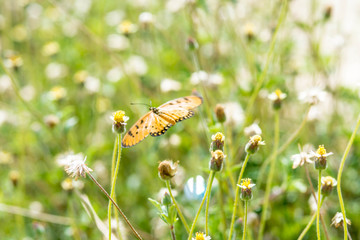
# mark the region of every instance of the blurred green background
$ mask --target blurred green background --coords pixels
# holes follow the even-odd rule
[[[120,1],[70,0],[0,0],[0,47],[3,66],[0,70],[0,239],[105,239],[83,207],[77,195],[68,188],[65,171],[56,163],[57,156],[72,151],[86,155],[88,166],[94,169],[94,175],[109,192],[112,151],[115,137],[111,130],[112,112],[122,109],[130,118],[128,128],[141,116],[149,110],[143,106],[131,106],[131,102],[151,103],[156,106],[175,98],[190,95],[195,88],[204,98],[204,103],[198,109],[195,116],[174,126],[164,135],[158,138],[149,137],[138,145],[123,150],[117,187],[117,199],[120,206],[145,239],[170,239],[168,227],[162,223],[147,198],[161,199],[160,190],[166,186],[157,176],[157,164],[164,159],[179,160],[182,167],[172,184],[177,193],[177,200],[184,209],[185,215],[190,223],[198,208],[199,200],[193,200],[183,192],[187,179],[200,175],[207,179],[208,174],[209,148],[212,134],[222,130],[226,137],[225,151],[230,174],[224,171],[218,175],[224,190],[222,199],[228,228],[231,220],[233,193],[230,175],[236,180],[249,136],[244,133],[244,128],[256,122],[260,125],[266,145],[250,159],[245,174],[256,183],[262,178],[255,191],[250,207],[256,218],[260,218],[268,166],[263,164],[272,152],[274,124],[274,110],[267,96],[278,88],[287,94],[280,112],[280,147],[297,130],[306,116],[308,120],[297,136],[278,157],[269,217],[265,231],[265,239],[296,239],[311,217],[309,199],[311,194],[303,167],[292,170],[291,155],[298,153],[298,145],[312,144],[315,150],[321,143],[334,155],[329,157],[329,166],[323,174],[336,177],[340,161],[360,110],[359,99],[360,94],[358,28],[360,4],[352,1],[291,1],[275,38],[274,34],[279,18],[281,1],[172,0],[162,1],[133,0]],[[359,177],[360,137],[357,136],[346,163],[343,176],[342,191],[348,216],[352,223],[349,229],[353,239],[360,239],[360,184]],[[88,196],[97,214],[106,225],[108,201],[88,178],[79,180],[72,186]],[[225,239],[226,233],[221,223],[219,185],[215,184],[212,193],[210,216],[210,232],[213,239]],[[343,230],[330,227],[331,219],[340,208],[335,190],[326,200],[322,209],[331,239],[342,239]],[[217,103],[225,107],[227,120],[223,125],[217,122],[214,111]],[[61,216],[60,224],[35,218],[37,212]],[[176,226],[177,239],[187,239],[186,233],[179,220]],[[255,219],[249,229],[251,236],[257,236],[258,223]],[[317,186],[317,172],[309,165],[313,185]],[[304,239],[314,239],[316,234],[314,225]],[[306,100],[312,97],[321,101],[310,108]],[[196,230],[201,232],[204,223],[202,213]],[[238,238],[242,230],[240,223],[236,228]],[[199,47],[191,49],[194,40]],[[24,216],[29,210],[32,217]],[[250,106],[252,96],[256,102]]]

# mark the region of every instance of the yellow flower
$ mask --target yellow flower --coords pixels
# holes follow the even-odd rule
[[[122,22],[121,23],[119,27],[120,32],[126,35],[129,34],[136,32],[137,29],[135,24],[134,24],[130,21],[128,20],[126,20]]]
[[[192,240],[211,240],[211,237],[210,236],[206,236],[205,234],[201,232],[197,232],[195,238],[192,238]]]
[[[283,93],[280,89],[276,89],[275,92],[272,93],[267,97],[271,100],[276,101],[282,100],[286,98],[287,94]]]
[[[238,185],[243,189],[249,189],[253,188],[256,184],[252,184],[251,181],[251,179],[249,178],[245,178],[247,179],[242,179],[242,181],[241,185]]]
[[[60,86],[56,86],[52,88],[49,93],[49,97],[51,100],[55,100],[56,101],[64,99],[66,97],[67,93],[66,89]]]
[[[220,141],[224,141],[225,140],[225,136],[220,132],[215,133],[217,134],[212,135],[212,141],[217,141],[215,140]]]

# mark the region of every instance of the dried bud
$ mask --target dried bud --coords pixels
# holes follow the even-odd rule
[[[251,179],[249,178],[245,179],[242,179],[242,181],[241,185],[237,185],[241,188],[241,193],[240,197],[243,201],[247,201],[252,199],[253,195],[252,192],[252,188],[256,185],[251,183]]]
[[[172,204],[172,200],[170,195],[168,194],[170,193],[165,192],[164,196],[161,202],[163,205],[168,206]]]
[[[125,112],[120,110],[114,113],[113,114],[113,119],[112,117],[113,122],[113,126],[112,129],[114,133],[122,134],[123,133],[126,131],[126,123],[129,119],[129,117],[127,116],[125,116]]]
[[[20,177],[20,173],[16,170],[11,170],[9,173],[9,177],[14,187],[15,187],[19,184],[18,183]]]
[[[59,124],[59,118],[55,115],[48,115],[44,117],[44,121],[47,126],[51,128],[53,128]]]
[[[245,147],[245,151],[249,154],[253,154],[257,152],[259,149],[260,145],[265,145],[265,143],[262,139],[260,135],[255,135],[251,137],[250,138],[250,139],[248,143],[247,143]]]
[[[211,152],[212,157],[209,164],[209,169],[213,171],[220,171],[222,169],[224,160],[225,160],[226,156],[221,150],[215,150],[217,151]]]
[[[199,46],[196,40],[197,39],[191,38],[193,37],[188,37],[187,42],[187,49],[191,51],[193,51],[199,48]]]
[[[160,163],[158,167],[158,171],[160,179],[164,180],[165,181],[169,180],[174,177],[177,172],[178,166],[179,161],[175,162],[169,160],[165,160],[161,162]]]
[[[215,108],[215,114],[218,121],[219,122],[223,123],[224,122],[226,121],[226,117],[225,110],[223,106],[219,104],[217,104]]]
[[[212,152],[218,150],[224,151],[224,147],[225,137],[221,132],[217,132],[216,134],[212,135],[212,140],[210,148],[211,153]]]
[[[321,178],[321,192],[324,196],[328,196],[332,192],[333,188],[337,185],[337,181],[333,178],[329,176],[326,176]]]
[[[328,153],[327,154],[325,147],[324,149],[324,145],[319,145],[319,147],[316,152],[312,152],[312,157],[315,157],[315,169],[319,170],[323,170],[326,169],[327,165],[327,156],[329,156],[333,154],[332,152]]]

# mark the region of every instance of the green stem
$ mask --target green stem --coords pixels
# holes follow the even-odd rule
[[[239,186],[241,182],[242,177],[244,173],[245,168],[250,157],[250,155],[251,154],[247,153],[242,167],[239,175],[236,187],[235,194],[235,198],[233,208],[231,225],[230,226],[230,230],[228,238],[228,240],[231,240],[232,238],[233,231],[235,222],[236,215],[236,211],[238,207],[239,203],[240,194],[239,193],[240,188]]]
[[[211,190],[214,177],[212,177],[212,178],[209,184],[210,184],[209,188],[209,192],[207,198],[205,210],[205,231],[207,236],[209,235],[208,226],[208,215],[209,205],[211,194]],[[215,172],[214,171],[210,171],[213,172],[213,176],[215,176]]]
[[[116,181],[119,169],[121,157],[121,149],[122,151],[121,142],[121,134],[118,134],[117,137],[118,154],[116,164],[115,170],[113,171],[112,169],[112,182],[110,196],[113,200],[114,199],[115,193],[115,189]],[[110,200],[109,202],[108,207],[108,213],[109,231],[109,240],[111,240],[111,236],[112,232],[111,227],[111,209],[112,205]],[[114,158],[115,158],[113,153],[113,164],[114,162]],[[115,150],[114,151],[115,153]],[[112,168],[113,170],[113,167]]]
[[[320,209],[321,205],[320,207],[321,191],[321,171],[323,170],[319,169],[318,180],[318,196],[317,200],[318,198],[317,204],[318,202],[317,207],[317,221],[316,225],[317,233],[317,239],[320,240],[321,240],[320,233]]]
[[[311,219],[305,228],[300,235],[297,240],[302,240],[314,222],[316,218],[317,214],[316,212],[315,212],[312,217]],[[321,207],[325,198],[325,196],[321,199],[320,206]]]
[[[191,240],[193,232],[194,232],[195,226],[197,221],[200,214],[200,212],[206,199],[209,192],[210,181],[211,182],[212,182],[215,175],[215,172],[213,171],[211,171],[209,177],[207,186],[204,197],[203,198],[199,208],[196,215],[194,219],[189,233],[188,240]]]
[[[343,214],[344,222],[343,227],[344,225],[344,240],[347,240],[348,236],[348,233],[346,219],[346,213],[344,203],[342,196],[341,189],[341,178],[345,162],[347,156],[349,152],[354,140],[358,129],[360,125],[360,114],[359,114],[356,126],[352,134],[344,153],[343,157],[342,157],[337,178],[337,189],[339,200],[340,205],[342,214]]]
[[[188,234],[189,232],[189,227],[179,207],[172,193],[171,188],[170,182],[168,179],[166,182],[166,185],[168,189],[170,195],[177,211],[180,218],[187,232]]]
[[[224,206],[225,206],[224,204],[223,195],[224,197],[223,181],[220,176],[219,178],[218,176],[219,186],[219,200],[221,216],[221,220],[223,225],[223,230],[221,230],[225,233],[227,228],[226,221],[226,216]]]
[[[141,236],[139,235],[135,229],[131,224],[116,202],[113,199],[100,184],[92,175],[88,170],[87,173],[91,179],[100,189],[113,204],[118,211],[121,215],[125,221],[131,229],[134,234],[137,238],[138,239],[142,240]]]
[[[293,133],[286,141],[285,143],[281,145],[281,146],[277,152],[277,155],[279,155],[283,153],[287,148],[296,138],[304,127],[308,119],[308,114],[311,108],[311,106],[309,106],[306,112],[302,121],[299,126]],[[270,162],[271,158],[271,156],[267,158],[261,166],[259,172],[258,176],[257,185],[259,186],[262,184],[264,173],[266,169],[266,168]]]
[[[282,7],[280,13],[280,14],[276,28],[274,33],[272,39],[269,50],[268,49],[265,65],[258,80],[254,90],[247,105],[246,112],[245,110],[246,121],[246,125],[249,121],[250,115],[250,111],[251,111],[256,99],[259,92],[267,75],[268,70],[272,57],[275,46],[276,40],[277,35],[281,25],[283,22],[286,16],[287,10],[287,0],[283,0],[282,3]]]
[[[247,239],[246,238],[247,222],[247,208],[248,202],[246,199],[244,207],[244,220],[243,235],[243,240]]]
[[[267,180],[263,206],[261,218],[260,227],[258,238],[258,240],[261,240],[263,237],[263,235],[265,227],[267,212],[269,204],[269,201],[272,183],[275,170],[278,146],[279,144],[279,131],[280,133],[279,127],[280,129],[279,122],[279,110],[275,111],[275,117],[274,130],[275,128],[274,137],[274,147],[271,159],[269,175]]]

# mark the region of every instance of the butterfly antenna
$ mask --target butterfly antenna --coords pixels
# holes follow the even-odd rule
[[[130,103],[130,105],[144,105],[150,107],[150,105],[145,103]]]

